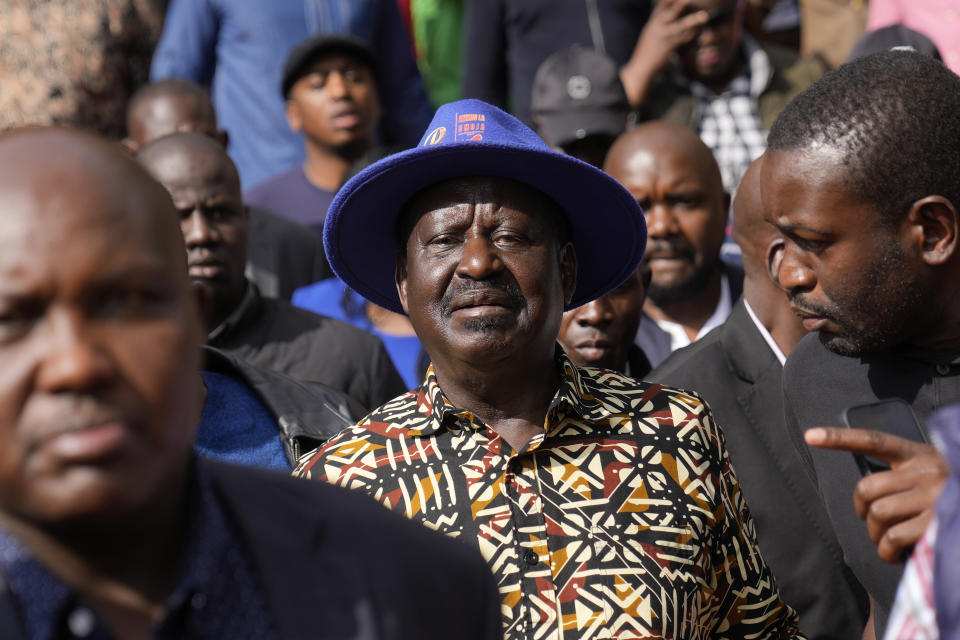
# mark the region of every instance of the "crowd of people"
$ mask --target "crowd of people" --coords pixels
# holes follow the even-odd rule
[[[0,127],[0,580],[0,635],[4,640],[423,639],[929,640],[960,637],[960,186],[960,31],[945,27],[960,15],[956,2],[768,0],[86,0],[74,4],[46,0],[0,8]]]

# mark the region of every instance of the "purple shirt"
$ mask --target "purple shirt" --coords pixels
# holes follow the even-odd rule
[[[255,186],[245,194],[244,199],[248,205],[256,205],[298,223],[318,230],[322,229],[327,210],[334,196],[334,192],[319,188],[309,181],[303,171],[302,167],[298,166]]]

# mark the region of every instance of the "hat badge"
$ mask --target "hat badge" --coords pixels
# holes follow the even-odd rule
[[[581,100],[586,98],[590,95],[592,87],[589,79],[583,75],[576,75],[569,78],[567,84],[567,91],[569,96],[575,100]]]

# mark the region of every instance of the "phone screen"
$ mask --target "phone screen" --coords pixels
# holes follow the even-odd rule
[[[843,414],[843,420],[847,427],[878,431],[917,442],[928,442],[925,431],[920,425],[910,405],[899,399],[889,399],[867,404],[848,407]],[[890,466],[879,460],[860,454],[853,454],[862,475],[868,475],[873,472],[889,470]]]

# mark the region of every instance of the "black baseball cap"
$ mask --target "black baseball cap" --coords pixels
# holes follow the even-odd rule
[[[302,77],[313,62],[322,56],[334,53],[344,53],[357,57],[376,74],[376,61],[374,53],[365,42],[355,37],[339,34],[321,34],[305,40],[292,49],[284,64],[281,88],[283,97],[287,97],[294,83]]]
[[[604,134],[616,137],[625,131],[629,103],[619,76],[619,71],[614,61],[599,52],[579,45],[574,46],[553,54],[543,62],[536,73],[533,85],[531,107],[540,134],[550,146],[557,147],[593,135]]]

